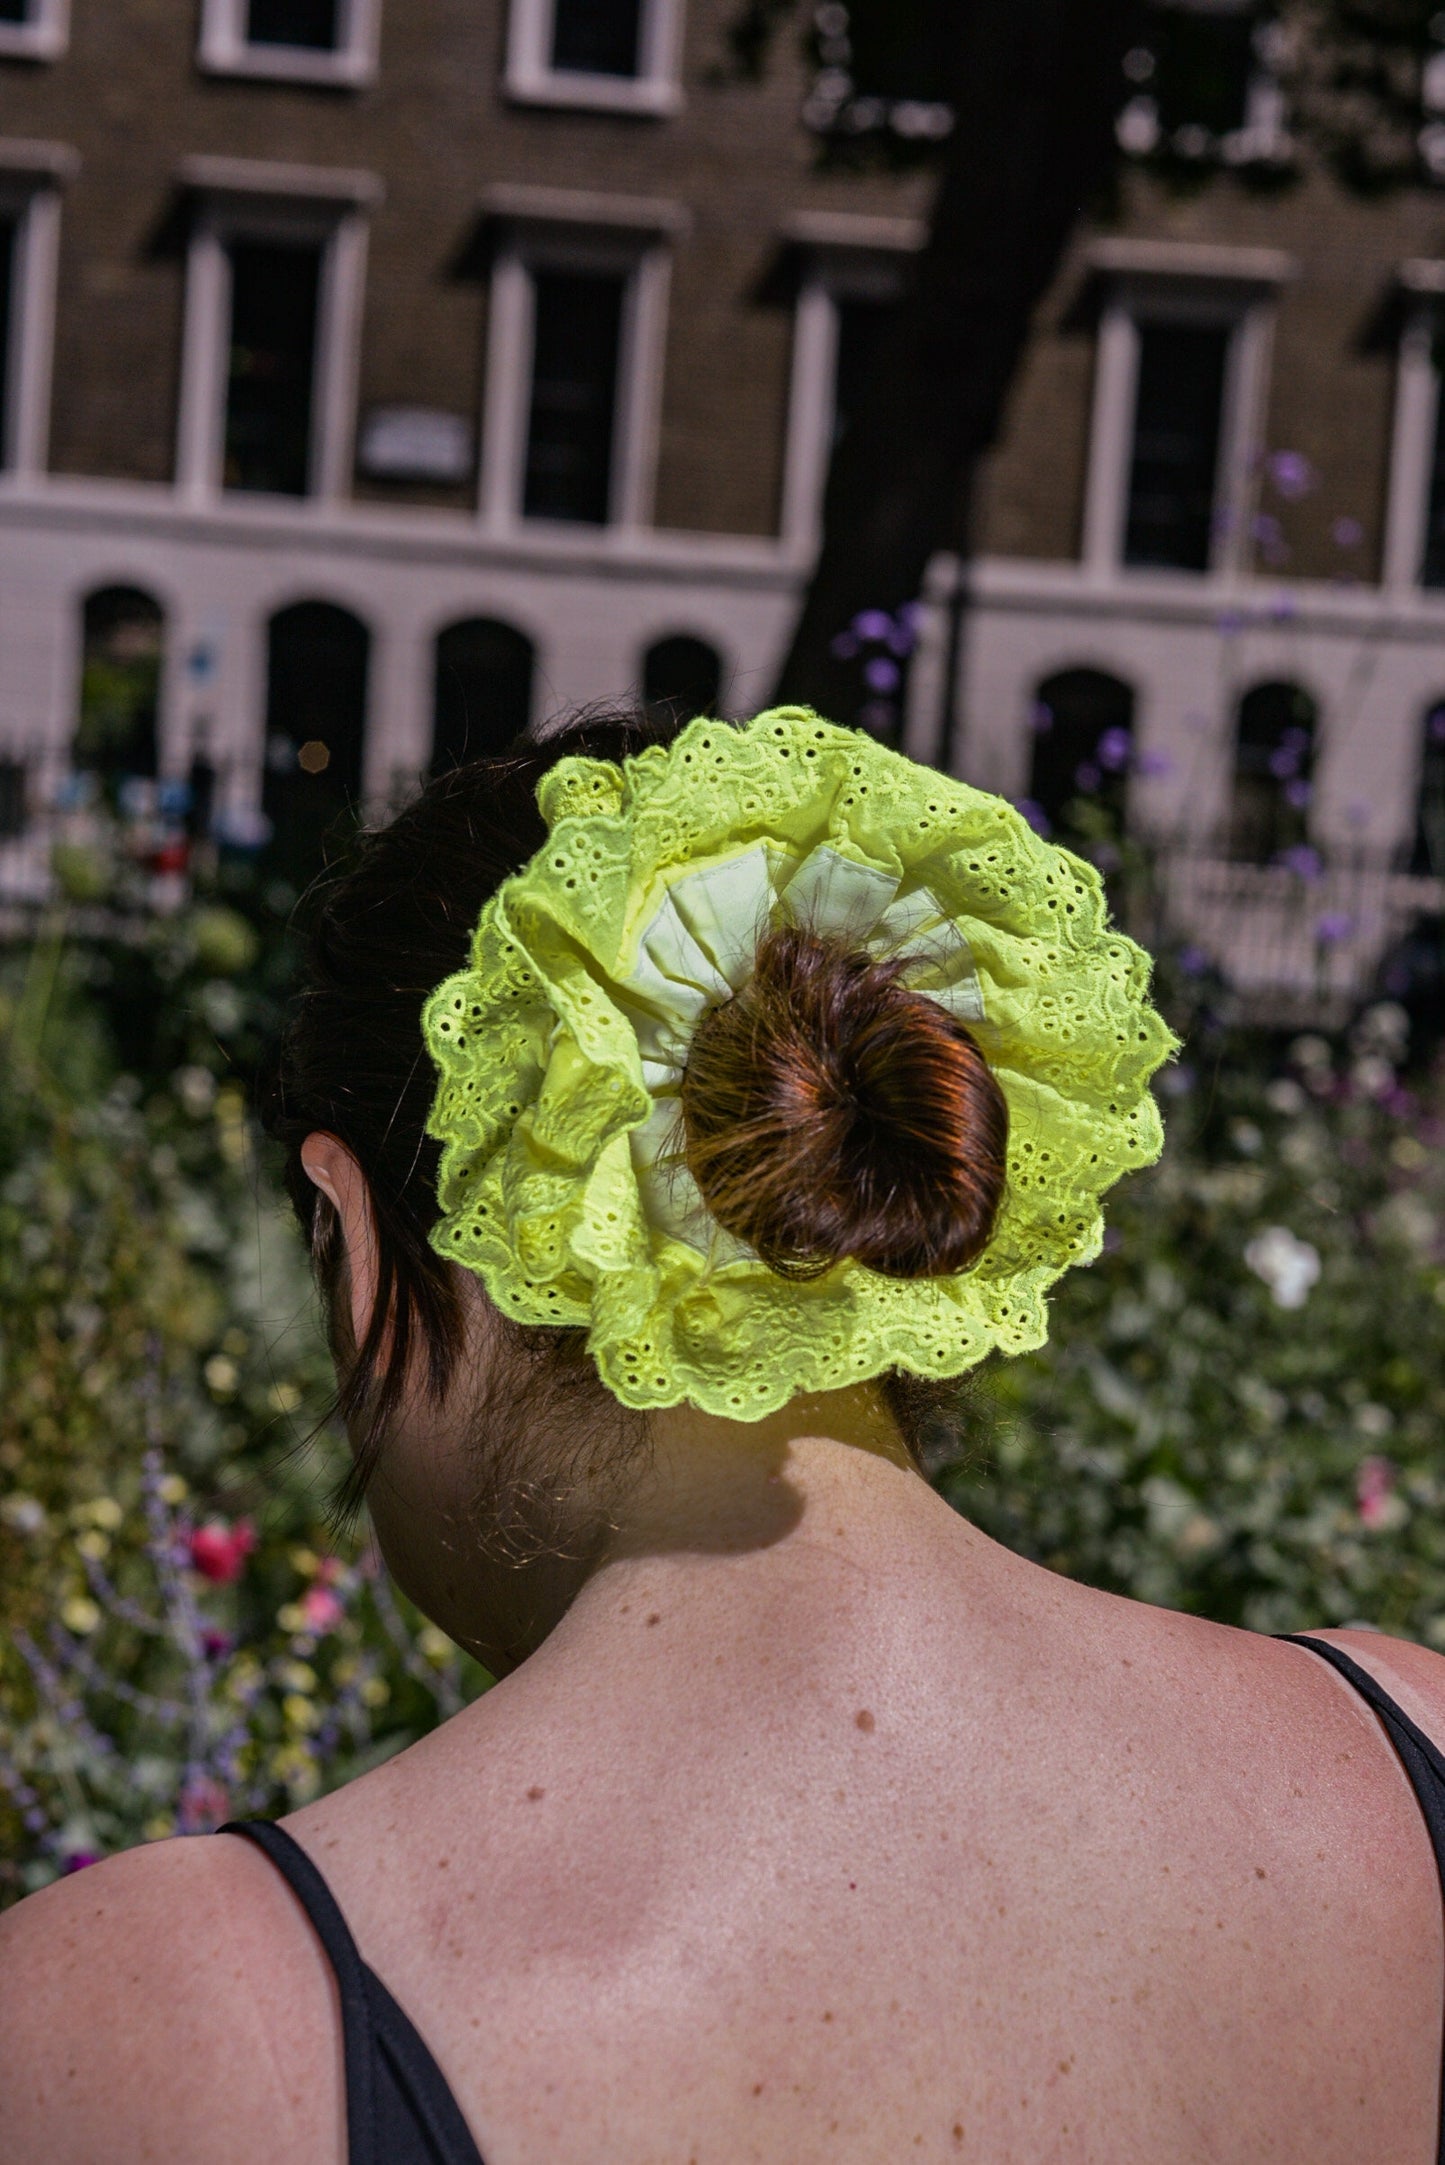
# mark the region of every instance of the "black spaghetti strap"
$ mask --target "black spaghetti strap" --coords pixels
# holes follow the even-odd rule
[[[1445,1756],[1371,1675],[1335,1645],[1303,1634],[1278,1634],[1280,1640],[1305,1647],[1328,1662],[1374,1710],[1395,1749],[1416,1796],[1434,1852],[1442,1893],[1445,1902]],[[1439,2162],[1445,2165],[1445,2041],[1442,2044]]]
[[[343,1915],[321,1873],[304,1849],[282,1829],[265,1821],[237,1821],[217,1831],[242,1835],[263,1850],[291,1887],[314,1928],[336,1976],[341,2003],[346,2090],[348,2165],[483,2165],[476,2143],[429,2048],[392,1994],[361,1957]]]
[[[296,1840],[272,1822],[249,1820],[228,1823],[216,1831],[243,1836],[263,1851],[288,1883],[315,1930],[335,1974],[341,2002],[349,2165],[383,2165],[374,2155],[375,2112],[371,2012],[366,1984],[368,1974],[340,1909],[318,1868]]]

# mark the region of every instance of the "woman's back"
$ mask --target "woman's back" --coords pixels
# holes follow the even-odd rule
[[[1433,2162],[1437,2154],[1445,1959],[1438,1874],[1419,1807],[1374,1714],[1310,1652],[1098,1595],[1024,1564],[987,1542],[895,1467],[819,1442],[798,1449],[788,1485],[807,1502],[785,1540],[741,1553],[641,1557],[574,1612],[523,1670],[433,1739],[289,1822],[338,1898],[362,1952],[428,2043],[489,2165],[608,2165],[658,2159],[893,2165],[902,2158]],[[115,1958],[125,1959],[124,1910],[168,1908],[167,1871],[210,1872],[234,1929],[234,1962],[208,1966],[215,2062],[246,2078],[195,2159],[344,2157],[340,2091],[279,2126],[263,2073],[283,2060],[336,2069],[339,2021],[323,1960],[271,1864],[232,1837],[121,1861],[150,1879],[120,1899]],[[139,2102],[172,2127],[176,2007],[141,1963],[123,2035],[89,2037],[81,2081],[113,2083],[121,2060]],[[1366,1648],[1426,1728],[1445,1738],[1445,1664],[1382,1640]],[[104,1928],[107,1866],[56,1897]],[[111,2114],[113,2148],[44,2154],[129,2158]]]

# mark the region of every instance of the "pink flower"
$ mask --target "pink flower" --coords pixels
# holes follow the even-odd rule
[[[1358,1515],[1365,1528],[1376,1530],[1388,1521],[1388,1502],[1395,1483],[1394,1469],[1388,1460],[1378,1456],[1370,1456],[1361,1463],[1356,1476],[1356,1491]]]
[[[309,1588],[303,1596],[300,1605],[308,1631],[320,1634],[334,1630],[344,1615],[343,1605],[337,1595],[327,1587],[317,1584]]]
[[[209,1775],[200,1774],[189,1777],[184,1784],[178,1801],[177,1824],[182,1833],[212,1832],[226,1817],[230,1810],[230,1797],[224,1786]]]
[[[213,1583],[223,1585],[235,1582],[243,1573],[247,1559],[257,1545],[255,1532],[250,1520],[242,1520],[229,1527],[222,1520],[213,1520],[193,1531],[189,1538],[188,1548],[191,1564],[201,1575]]]

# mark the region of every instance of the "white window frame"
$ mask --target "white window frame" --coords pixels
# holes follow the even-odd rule
[[[70,0],[31,0],[30,19],[23,23],[0,23],[0,56],[52,61],[62,56],[67,49],[69,37]]]
[[[802,213],[788,223],[783,237],[802,258],[795,312],[779,536],[788,550],[806,558],[816,550],[821,534],[823,502],[835,423],[841,303],[858,299],[887,302],[901,295],[908,261],[924,244],[927,229],[918,221],[842,213]]]
[[[1258,458],[1266,420],[1274,326],[1281,287],[1296,274],[1292,260],[1278,251],[1145,241],[1105,240],[1090,249],[1090,264],[1105,286],[1098,331],[1082,547],[1084,569],[1095,578],[1230,577],[1249,571]],[[1141,323],[1195,323],[1229,327],[1210,562],[1204,573],[1125,565],[1124,557],[1137,408]]]
[[[597,538],[634,535],[652,523],[665,355],[672,241],[689,223],[680,204],[518,186],[496,188],[485,201],[498,233],[491,270],[478,510],[482,525],[494,533],[535,532],[544,524]],[[614,271],[626,278],[620,338],[609,516],[603,527],[525,520],[522,508],[532,384],[535,269]]]
[[[188,500],[209,502],[231,494],[222,488],[230,303],[229,245],[236,240],[314,241],[322,249],[308,489],[296,502],[337,503],[349,494],[356,420],[357,388],[370,212],[382,199],[382,183],[372,174],[215,158],[193,158],[182,165],[180,179],[194,198],[188,253],[176,472],[176,488]]]
[[[616,77],[553,68],[550,59],[555,19],[555,0],[510,0],[504,87],[507,97],[521,103],[602,110],[655,118],[677,114],[683,103],[680,75],[684,0],[642,0],[639,39],[639,70],[635,77]]]
[[[50,417],[62,188],[79,168],[79,155],[67,145],[0,138],[0,211],[16,227],[11,269],[9,345],[4,378],[7,392],[0,443],[0,476],[9,486],[33,483],[48,467]]]
[[[1398,352],[1383,565],[1383,584],[1394,591],[1437,591],[1423,588],[1432,465],[1441,408],[1441,375],[1434,356],[1445,304],[1445,260],[1417,259],[1402,264],[1396,277],[1406,305]]]
[[[248,0],[203,0],[198,60],[205,72],[361,88],[375,79],[378,61],[381,0],[339,0],[337,45],[331,52],[252,42],[246,36]]]

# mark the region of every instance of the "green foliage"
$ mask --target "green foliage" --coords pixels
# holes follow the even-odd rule
[[[946,1457],[938,1477],[942,1493],[997,1538],[1059,1571],[1108,1589],[1261,1631],[1360,1621],[1445,1646],[1445,1380],[1445,1088],[1404,1091],[1393,1070],[1401,1011],[1386,1007],[1367,1016],[1341,1061],[1322,1038],[1302,1038],[1278,1074],[1238,1039],[1223,1046],[1212,1076],[1173,1097],[1163,1163],[1117,1195],[1106,1255],[1059,1290],[1051,1345],[982,1379],[968,1454]]]
[[[367,1551],[329,1542],[325,1511],[346,1451],[324,1424],[332,1376],[304,1256],[216,1032],[244,1050],[267,1028],[285,971],[277,925],[265,941],[244,911],[214,897],[162,920],[108,919],[79,939],[60,911],[30,948],[0,956],[0,1731],[0,1903],[77,1859],[242,1811],[279,1812],[412,1739],[485,1681],[437,1632],[401,1615]],[[139,1059],[123,1067],[112,1019]]]

